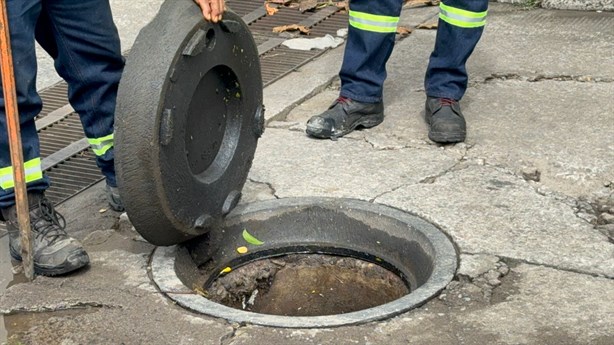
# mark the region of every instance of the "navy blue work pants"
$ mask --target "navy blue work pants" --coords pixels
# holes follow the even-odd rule
[[[373,103],[382,101],[384,82],[387,76],[386,65],[394,47],[395,33],[386,29],[388,21],[399,17],[402,9],[402,0],[383,0],[379,1],[363,0],[350,0],[350,22],[343,63],[339,74],[341,81],[341,90],[340,95],[361,102]],[[488,0],[444,0],[440,10],[447,20],[439,19],[435,46],[430,58],[425,78],[425,88],[427,96],[461,100],[467,88],[468,77],[465,65],[467,60],[473,51],[483,32],[483,25],[488,5]]]
[[[35,125],[35,118],[42,109],[42,102],[36,88],[37,62],[35,51],[35,39],[53,59],[56,71],[68,83],[68,98],[71,105],[79,115],[87,138],[93,143],[105,139],[106,149],[97,151],[97,163],[110,186],[116,186],[112,143],[116,94],[124,64],[117,29],[114,23],[108,0],[7,0],[7,7],[15,76],[26,177],[28,191],[43,191],[49,187],[49,179],[40,172],[40,156],[39,139]],[[11,165],[4,107],[4,96],[0,91],[0,209],[15,204],[11,173]]]

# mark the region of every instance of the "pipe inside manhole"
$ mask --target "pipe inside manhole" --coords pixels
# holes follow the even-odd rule
[[[153,280],[162,292],[180,305],[191,310],[235,322],[295,328],[329,327],[361,323],[389,318],[421,305],[441,291],[453,278],[457,265],[457,253],[451,241],[435,226],[416,216],[387,206],[351,199],[317,198],[290,198],[258,202],[239,207],[231,212],[220,226],[213,229],[206,235],[178,246],[157,248],[152,259],[151,268]]]

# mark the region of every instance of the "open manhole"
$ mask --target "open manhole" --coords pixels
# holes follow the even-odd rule
[[[415,216],[391,207],[350,199],[318,198],[290,198],[253,203],[237,208],[207,234],[181,245],[156,248],[151,263],[152,278],[161,291],[180,305],[191,310],[235,322],[282,327],[326,327],[355,324],[392,317],[422,304],[442,290],[452,279],[457,266],[457,253],[451,241],[435,226]]]

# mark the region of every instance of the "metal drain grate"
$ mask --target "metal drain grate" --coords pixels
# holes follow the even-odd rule
[[[325,52],[321,50],[299,51],[290,49],[284,46],[280,46],[268,52],[260,57],[261,63],[261,70],[264,87],[279,79],[318,56]]]
[[[58,109],[68,104],[67,97],[67,91],[68,87],[65,82],[59,82],[54,85],[43,90],[40,94],[43,101],[43,107],[37,118],[38,119],[43,117],[47,115],[53,111]]]

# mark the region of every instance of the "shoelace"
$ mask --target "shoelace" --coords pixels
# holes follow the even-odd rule
[[[440,105],[445,106],[451,106],[456,103],[457,103],[457,101],[453,99],[445,98],[439,98],[439,101]]]
[[[341,96],[339,96],[336,101],[338,103],[347,104],[350,100],[349,98]]]
[[[37,238],[42,237],[47,237],[50,244],[54,242],[59,238],[67,235],[65,231],[66,222],[64,217],[56,211],[50,201],[43,197],[39,202],[40,218],[33,218],[32,221],[33,225],[37,225],[42,218],[46,222],[39,227],[34,226]]]

